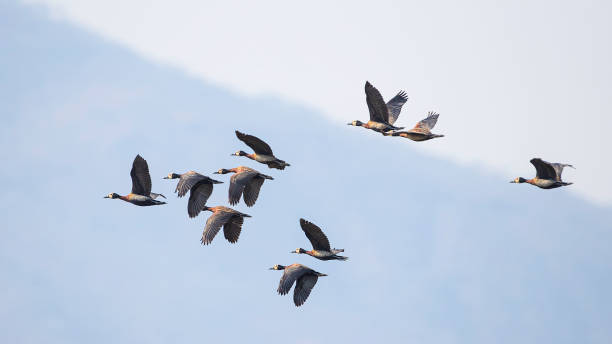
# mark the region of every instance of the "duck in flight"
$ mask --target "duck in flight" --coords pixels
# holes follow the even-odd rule
[[[573,184],[574,183],[563,182],[561,178],[562,172],[565,167],[575,168],[572,165],[559,163],[550,163],[538,158],[534,158],[529,161],[536,169],[536,177],[531,179],[526,179],[519,176],[509,183],[528,183],[543,189],[552,189]]]
[[[388,136],[398,136],[402,137],[407,138],[414,141],[424,141],[440,137],[444,137],[444,135],[435,134],[431,133],[432,128],[433,129],[437,122],[439,115],[438,113],[433,112],[429,111],[427,117],[416,124],[414,128],[406,131],[396,131],[384,132],[383,135]]]
[[[250,207],[254,205],[258,197],[261,187],[266,179],[273,180],[273,177],[266,175],[248,167],[242,166],[230,169],[221,169],[213,174],[221,174],[234,173],[230,179],[230,185],[228,193],[229,203],[232,205],[238,204],[242,195],[246,205]]]
[[[222,206],[210,207],[204,206],[202,210],[209,211],[213,213],[208,219],[206,223],[205,228],[202,235],[201,242],[204,246],[210,244],[219,231],[222,226],[223,228],[225,238],[231,243],[237,243],[245,217],[251,217],[251,216],[227,207]]]
[[[347,260],[348,257],[336,255],[339,253],[344,252],[344,249],[331,249],[329,241],[327,237],[319,227],[312,223],[302,218],[300,220],[300,225],[305,234],[313,246],[312,250],[308,251],[300,247],[291,253],[305,254],[309,255],[320,260]]]
[[[212,193],[214,184],[219,184],[224,182],[215,180],[200,174],[194,171],[189,171],[183,174],[171,173],[162,179],[179,179],[175,191],[178,192],[178,197],[184,197],[189,190],[190,192],[190,196],[188,202],[188,214],[190,218],[196,217],[201,211]]]
[[[403,105],[405,104],[408,98],[405,92],[401,91],[387,103],[385,103],[383,97],[377,89],[366,80],[365,88],[366,100],[369,110],[370,120],[366,123],[356,120],[347,125],[360,126],[382,133],[393,130],[400,130],[404,127],[396,127],[393,125],[399,116]]]
[[[275,168],[283,171],[285,167],[291,165],[284,161],[279,159],[275,157],[269,145],[262,140],[254,136],[245,134],[238,131],[235,131],[237,138],[244,142],[248,146],[255,152],[251,154],[248,154],[241,150],[231,155],[240,156],[245,156],[252,160],[265,164],[270,168]]]
[[[304,304],[318,280],[318,277],[326,276],[328,275],[320,273],[301,264],[293,264],[288,266],[278,265],[279,264],[273,266],[270,270],[284,271],[279,283],[277,291],[280,295],[287,295],[295,282],[294,294],[293,298],[294,304],[298,307]]]
[[[147,162],[139,155],[137,155],[133,162],[132,168],[130,173],[132,181],[132,188],[131,193],[125,196],[122,196],[116,193],[111,193],[103,198],[118,199],[140,206],[148,206],[166,204],[166,202],[158,201],[155,199],[159,196],[166,198],[161,194],[151,193],[151,178],[150,176]]]

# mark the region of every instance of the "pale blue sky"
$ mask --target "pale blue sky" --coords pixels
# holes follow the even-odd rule
[[[546,191],[525,185],[509,185],[507,176],[433,157],[411,142],[393,140],[330,120],[325,114],[279,97],[248,97],[136,55],[124,47],[51,16],[44,7],[1,2],[0,15],[0,91],[3,125],[0,129],[0,178],[6,182],[0,200],[4,239],[0,243],[0,281],[6,291],[0,294],[0,343],[174,343],[181,342],[324,343],[335,342],[514,343],[609,343],[612,338],[611,262],[612,212],[569,193],[568,188]],[[255,208],[236,207],[250,215],[236,246],[217,237],[211,246],[201,247],[199,240],[207,215],[188,219],[185,200],[173,196],[174,183],[161,179],[165,174],[193,169],[206,174],[243,163],[275,176],[275,180],[265,184]],[[129,168],[136,153],[148,160],[155,190],[170,196],[166,206],[143,208],[101,198],[109,192],[127,193],[130,187]],[[303,308],[294,307],[290,297],[275,294],[280,274],[266,268],[298,261],[330,276],[321,279]],[[292,166],[284,171],[269,170],[228,154],[244,147],[233,135],[234,128],[263,137]],[[345,248],[348,262],[322,262],[288,252],[309,245],[297,222],[301,216],[323,227],[334,246]],[[221,184],[212,194],[210,205],[226,204],[227,184]]]

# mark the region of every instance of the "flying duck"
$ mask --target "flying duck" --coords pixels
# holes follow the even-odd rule
[[[404,128],[402,127],[396,127],[393,125],[399,116],[402,106],[407,102],[408,98],[405,92],[401,91],[387,103],[385,104],[383,97],[377,89],[366,80],[365,88],[366,98],[370,116],[370,120],[366,123],[356,120],[347,125],[360,126],[382,133],[392,130],[399,130]]]
[[[245,134],[238,131],[235,131],[237,137],[242,141],[254,151],[251,155],[241,150],[231,155],[240,156],[245,156],[251,159],[266,165],[270,168],[275,168],[283,171],[285,167],[291,165],[284,161],[279,159],[274,156],[272,150],[269,145],[260,139],[254,136]]]
[[[229,203],[232,205],[238,204],[242,195],[245,203],[249,208],[254,205],[258,197],[261,187],[266,179],[273,180],[273,177],[266,175],[248,167],[242,166],[230,169],[221,169],[213,174],[221,174],[234,173],[230,179],[230,185],[228,193],[229,197]]]
[[[218,184],[224,182],[215,180],[200,174],[194,171],[189,171],[183,174],[171,173],[162,179],[179,179],[175,191],[178,192],[178,197],[184,197],[189,190],[190,192],[190,196],[188,202],[188,214],[191,219],[197,216],[203,208],[213,191],[213,184]]]
[[[125,196],[122,196],[116,193],[111,193],[103,198],[118,199],[140,206],[148,206],[166,204],[166,202],[154,200],[159,196],[166,197],[160,194],[151,193],[151,180],[147,162],[139,155],[137,155],[133,162],[132,168],[130,173],[132,181],[132,188],[131,193]]]

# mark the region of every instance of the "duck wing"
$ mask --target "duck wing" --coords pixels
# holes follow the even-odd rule
[[[279,294],[284,295],[288,293],[296,280],[297,280],[305,274],[311,272],[312,270],[300,264],[293,264],[284,268],[284,272],[280,280],[279,285],[277,291]]]
[[[562,173],[564,168],[567,167],[575,168],[574,166],[569,164],[555,163],[550,163],[550,164],[554,169],[556,173],[556,178],[555,180],[560,182],[563,180],[561,179]]]
[[[245,188],[250,182],[252,179],[258,175],[258,172],[252,171],[246,171],[234,174],[230,179],[230,186],[228,191],[229,203],[232,205],[239,203],[241,195],[242,195]],[[245,197],[245,204],[246,202],[246,195]]]
[[[217,211],[212,214],[208,219],[205,226],[202,236],[201,241],[202,244],[206,245],[210,244],[219,231],[221,227],[225,225],[234,215],[233,213],[225,211]]]
[[[175,192],[178,192],[178,197],[184,197],[188,191],[197,184],[203,181],[209,180],[210,178],[202,175],[194,171],[189,171],[183,174],[182,174],[178,182],[176,187]]]
[[[131,193],[145,196],[150,197],[151,191],[151,178],[149,172],[148,165],[145,159],[144,159],[139,155],[137,155],[133,162],[132,168],[130,173],[132,180],[132,189]]]
[[[557,173],[554,168],[551,164],[539,158],[534,158],[530,160],[531,165],[532,163],[536,169],[536,177],[540,179],[556,180],[557,176]]]
[[[401,112],[402,106],[408,101],[408,97],[405,91],[400,91],[397,95],[390,100],[386,105],[389,113],[389,124],[394,124],[398,118]]]
[[[231,243],[236,243],[238,240],[244,220],[243,216],[234,214],[230,219],[224,226],[224,235],[227,240]]]
[[[248,182],[245,186],[243,196],[245,204],[250,207],[254,205],[258,197],[261,187],[265,180],[262,176],[257,175]]]
[[[254,136],[242,133],[238,131],[235,131],[237,138],[244,142],[248,146],[257,154],[264,155],[273,155],[272,150],[269,145],[262,140]]]
[[[313,274],[305,274],[300,278],[298,279],[296,285],[294,289],[294,297],[293,295],[294,304],[299,307],[304,304],[312,290],[318,280],[318,276]]]
[[[428,116],[424,119],[418,122],[412,130],[417,132],[424,133],[430,133],[430,130],[433,129],[437,122],[439,115],[439,114],[431,111],[429,113],[428,111]]]
[[[300,225],[305,234],[311,243],[314,250],[331,251],[329,240],[320,228],[314,224],[306,220],[301,218],[300,221]]]
[[[190,218],[196,217],[201,211],[203,209],[213,190],[213,184],[202,181],[191,187],[190,196],[188,202],[188,213]]]
[[[368,107],[370,116],[370,120],[381,123],[388,123],[389,119],[389,111],[380,92],[372,85],[366,80],[365,89],[366,96],[366,100]]]

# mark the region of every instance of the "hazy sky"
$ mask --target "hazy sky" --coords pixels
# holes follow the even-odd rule
[[[2,239],[0,243],[0,343],[322,343],[394,343],[607,344],[612,342],[612,249],[612,212],[575,196],[569,187],[550,190],[508,183],[508,177],[473,166],[462,166],[445,158],[428,156],[423,147],[452,145],[450,138],[421,144],[389,139],[378,134],[332,121],[320,112],[277,96],[251,97],[219,87],[216,83],[188,76],[181,69],[160,65],[65,20],[51,20],[45,7],[0,1],[0,160]],[[248,214],[238,244],[230,244],[219,234],[210,246],[203,247],[199,241],[208,213],[188,219],[185,198],[179,199],[172,193],[177,183],[161,179],[170,172],[196,170],[204,174],[241,165],[253,167],[276,178],[264,184],[256,205],[248,209],[242,202],[234,208]],[[305,305],[296,309],[289,296],[276,295],[280,274],[267,268],[297,261],[329,275],[320,279]],[[101,197],[111,192],[129,193],[131,163],[137,153],[148,160],[154,191],[168,195],[166,206],[142,207]],[[333,246],[346,249],[347,262],[325,262],[288,252],[298,247],[309,247],[297,221],[301,216],[323,227]],[[234,135],[235,128],[265,138],[278,156],[292,164],[284,171],[273,170],[229,153],[246,148]],[[218,176],[226,183],[215,186],[209,205],[227,205],[228,176]]]
[[[601,204],[612,204],[612,180],[609,176],[612,121],[610,114],[612,94],[611,39],[612,25],[608,19],[612,6],[609,1],[524,1],[502,2],[480,1],[393,1],[299,2],[277,1],[242,2],[228,1],[137,1],[28,0],[25,2],[48,4],[56,17],[67,19],[128,47],[150,59],[180,67],[193,75],[248,95],[275,94],[320,110],[339,123],[368,118],[363,89],[364,80],[369,80],[388,98],[404,88],[410,97],[398,124],[411,127],[431,109],[442,113],[435,131],[446,135],[445,139],[419,145],[418,149],[460,162],[491,169],[508,180],[518,176],[531,177],[536,172],[528,161],[533,157],[574,164],[578,169],[565,172],[565,180],[577,182],[568,189]],[[287,125],[299,125],[287,117]]]

